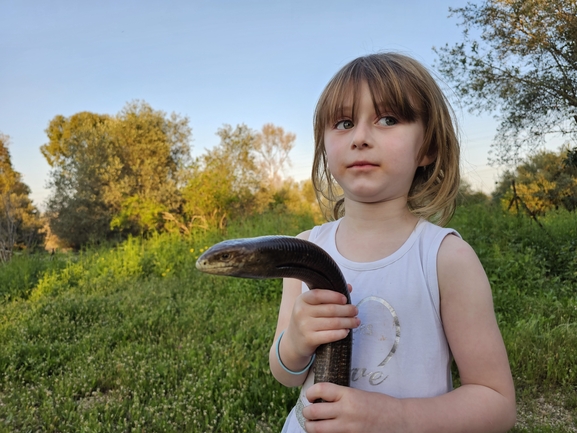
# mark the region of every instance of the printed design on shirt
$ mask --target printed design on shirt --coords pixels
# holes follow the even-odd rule
[[[302,400],[303,398],[302,393],[301,391],[301,396],[298,398],[295,409],[295,413],[297,420],[304,432],[305,429],[305,421],[306,421],[302,412],[305,406]]]
[[[378,386],[388,378],[383,369],[395,354],[399,345],[401,333],[401,328],[398,316],[393,307],[383,298],[376,296],[370,296],[361,300],[357,305],[361,325],[353,331],[353,363],[351,371],[351,382],[365,381],[372,386]]]

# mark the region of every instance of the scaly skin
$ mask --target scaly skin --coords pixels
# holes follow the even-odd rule
[[[202,272],[218,275],[260,279],[283,278],[295,278],[304,282],[310,289],[317,288],[336,291],[346,296],[347,301],[350,305],[350,294],[343,276],[335,261],[321,248],[309,241],[285,236],[265,236],[261,237],[229,240],[216,244],[201,255],[197,261],[196,266]],[[344,339],[319,346],[316,351],[316,356],[313,366],[316,382],[329,382],[344,386],[349,386],[352,343],[352,331]]]

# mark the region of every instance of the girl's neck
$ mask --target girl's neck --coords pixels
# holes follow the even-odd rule
[[[336,237],[337,248],[341,254],[348,259],[360,262],[366,262],[375,261],[393,254],[404,244],[414,229],[419,219],[408,210],[405,200],[399,199],[383,203],[375,203],[345,202],[345,215],[339,225]]]
[[[369,232],[375,230],[382,232],[383,230],[387,231],[389,230],[398,231],[400,227],[407,225],[413,227],[419,219],[408,210],[406,197],[400,197],[398,198],[384,202],[372,203],[365,203],[345,199],[345,215],[346,225],[350,225],[360,231],[365,231]]]

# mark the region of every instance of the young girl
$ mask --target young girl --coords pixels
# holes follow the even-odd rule
[[[513,426],[516,416],[514,388],[504,345],[494,316],[490,285],[474,250],[453,230],[440,227],[452,217],[459,185],[459,147],[449,107],[438,86],[423,66],[404,55],[387,53],[361,57],[344,66],[329,83],[320,97],[315,114],[315,153],[312,176],[319,201],[332,208],[333,221],[298,235],[321,246],[336,260],[350,286],[352,304],[346,304],[344,295],[326,290],[310,290],[298,280],[285,279],[274,344],[270,352],[270,369],[277,380],[287,386],[302,386],[300,397],[286,422],[282,432],[505,432]],[[354,332],[350,388],[327,383],[314,384],[314,372],[309,373],[312,356],[319,345],[342,339],[350,332]],[[453,391],[450,368],[452,359],[456,360],[462,385]],[[323,403],[308,403],[322,398]]]

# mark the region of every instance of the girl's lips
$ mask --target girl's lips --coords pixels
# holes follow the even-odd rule
[[[363,168],[376,167],[379,165],[366,161],[358,161],[351,164],[350,163],[349,168]]]

